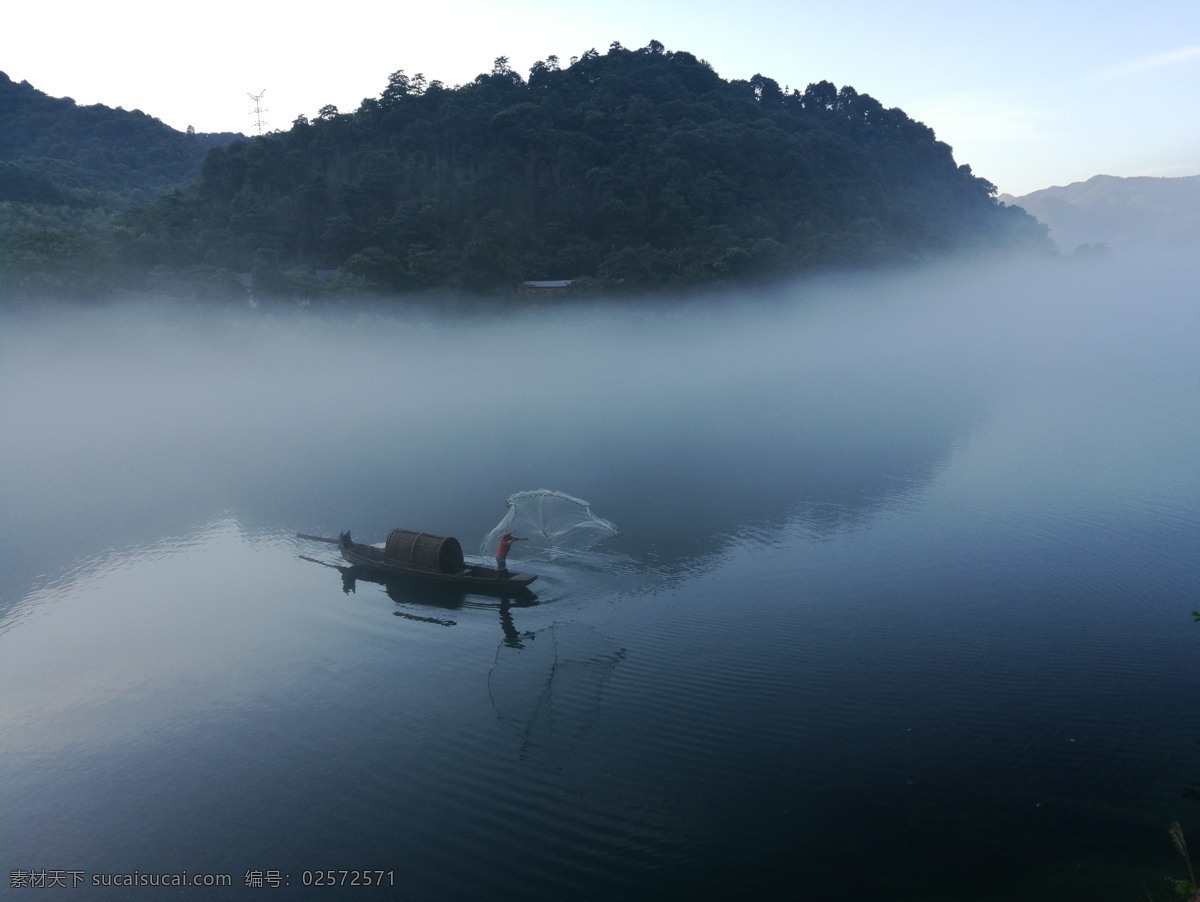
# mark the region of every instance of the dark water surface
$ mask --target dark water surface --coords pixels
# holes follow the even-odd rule
[[[1173,820],[1200,846],[1200,806],[1183,794],[1200,783],[1200,596],[1200,315],[1195,266],[1155,262],[1021,272],[990,269],[811,284],[754,304],[738,298],[647,311],[626,305],[453,321],[347,312],[185,312],[131,307],[4,316],[0,353],[0,857],[14,898],[404,898],[408,899],[755,898],[950,900],[1169,899],[1165,878],[1187,875],[1166,834]],[[296,538],[296,531],[380,541],[394,525],[458,536],[471,554],[516,491],[546,487],[584,498],[623,532],[582,558],[518,547],[516,567],[539,573],[535,598],[506,601],[342,579],[332,548]],[[231,887],[96,888],[111,875],[181,875],[229,875]],[[325,871],[382,871],[386,887],[305,888]],[[25,874],[68,888],[16,889]]]

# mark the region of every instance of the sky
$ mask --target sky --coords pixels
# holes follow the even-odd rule
[[[761,0],[748,6],[726,0],[607,0],[603,3],[449,0],[421,4],[347,0],[333,3],[212,0],[185,6],[145,0],[49,0],[9,5],[0,22],[0,71],[54,97],[144,112],[179,130],[256,132],[255,100],[266,130],[286,130],[301,113],[311,118],[328,103],[352,113],[364,98],[378,97],[398,69],[452,86],[469,82],[503,56],[524,77],[535,62],[556,54],[564,65],[592,47],[603,53],[614,41],[634,50],[654,41],[705,60],[727,81],[761,74],[796,90],[823,79],[853,88],[928,125],[976,173],[1014,196],[1095,176],[1187,176],[1200,174],[1200,3],[1195,0],[1031,0],[860,0],[850,5],[811,0]]]

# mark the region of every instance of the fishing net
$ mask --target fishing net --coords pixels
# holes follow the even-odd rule
[[[579,553],[587,551],[602,539],[620,535],[614,524],[593,514],[587,502],[560,492],[544,490],[517,492],[507,499],[508,510],[504,518],[486,535],[481,544],[480,554],[485,557],[494,555],[501,536],[508,532],[528,538],[528,546],[548,550],[551,555],[558,553]],[[513,553],[521,550],[518,544]]]

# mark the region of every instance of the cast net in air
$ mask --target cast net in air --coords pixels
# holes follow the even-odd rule
[[[544,489],[519,492],[507,498],[508,510],[504,518],[486,535],[481,544],[480,554],[485,557],[494,555],[501,536],[508,532],[527,538],[531,550],[540,549],[554,555],[586,552],[603,539],[620,535],[614,524],[593,514],[587,502],[563,493]],[[525,550],[514,546],[514,553]]]

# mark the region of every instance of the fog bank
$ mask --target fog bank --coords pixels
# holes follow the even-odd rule
[[[665,562],[711,550],[728,534],[809,511],[816,529],[838,529],[927,480],[963,442],[1014,405],[1044,405],[1048,431],[1060,417],[1105,417],[1150,435],[1161,418],[1200,418],[1198,261],[1148,257],[1096,263],[961,267],[804,281],[764,295],[736,293],[650,307],[630,300],[526,308],[513,313],[438,318],[426,312],[201,310],[169,304],[52,308],[0,313],[0,505],[5,509],[3,587],[8,591],[46,576],[31,551],[50,542],[68,560],[230,515],[255,528],[315,531],[349,529],[373,541],[397,524],[477,540],[503,515],[507,494],[546,486],[583,498],[620,525],[635,553]],[[1151,445],[1157,455],[1194,455],[1198,448]],[[1104,451],[1071,447],[1084,464]]]

